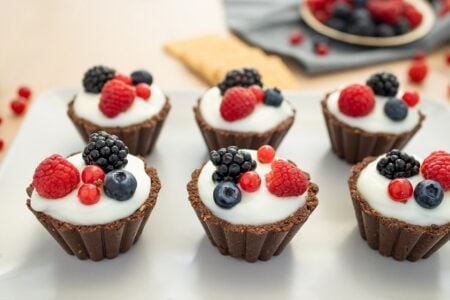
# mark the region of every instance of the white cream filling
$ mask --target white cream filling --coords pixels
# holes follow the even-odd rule
[[[388,186],[391,180],[387,179],[378,172],[376,168],[377,162],[385,155],[383,155],[366,166],[360,173],[357,183],[357,188],[359,192],[369,204],[374,209],[384,216],[394,218],[412,224],[422,226],[428,226],[433,224],[438,225],[442,225],[450,222],[450,191],[444,192],[444,198],[438,207],[431,209],[427,209],[420,206],[412,196],[404,203],[398,202],[391,199],[388,192]],[[414,189],[420,181],[425,180],[420,172],[418,175],[408,178]]]
[[[216,86],[206,91],[206,93],[201,98],[199,106],[201,114],[205,121],[213,128],[231,131],[244,132],[256,132],[261,133],[274,128],[294,114],[292,106],[287,99],[284,99],[281,106],[277,107],[261,104],[257,105],[252,113],[248,116],[242,119],[231,122],[227,121],[221,116],[220,107],[223,97],[221,96],[220,91]]]
[[[149,196],[151,187],[151,180],[145,170],[145,166],[143,161],[137,157],[129,154],[127,157],[129,162],[124,169],[130,172],[135,176],[137,183],[137,188],[133,196],[129,200],[123,201],[118,201],[106,196],[101,187],[101,198],[96,204],[90,205],[85,205],[80,202],[77,195],[78,189],[82,184],[81,180],[78,187],[69,194],[62,198],[56,199],[49,199],[41,197],[35,190],[31,196],[31,207],[36,211],[42,212],[58,220],[76,225],[91,225],[104,224],[112,222],[131,215],[144,203]],[[70,162],[79,170],[80,174],[86,166],[81,153],[72,156],[67,159]]]
[[[136,97],[132,105],[126,111],[119,114],[115,118],[110,118],[103,114],[99,109],[99,105],[101,94],[88,93],[83,90],[76,95],[74,103],[74,111],[77,116],[99,126],[110,127],[124,127],[141,123],[149,119],[160,112],[164,105],[166,100],[164,95],[160,88],[156,85],[152,83],[151,88],[151,94],[150,98],[146,100]]]
[[[213,194],[216,184],[212,180],[212,175],[217,168],[209,160],[202,169],[198,181],[198,187],[200,199],[204,204],[217,217],[233,224],[250,225],[258,225],[269,224],[286,219],[305,204],[307,192],[300,196],[288,197],[278,197],[269,192],[266,186],[265,175],[271,171],[271,164],[265,164],[258,162],[255,170],[259,175],[261,179],[261,186],[257,191],[250,193],[242,190],[242,197],[240,203],[229,209],[225,209],[218,206],[214,201]],[[256,160],[257,155],[255,150],[244,150],[251,154],[252,158]]]

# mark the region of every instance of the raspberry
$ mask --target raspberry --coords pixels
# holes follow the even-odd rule
[[[225,120],[230,122],[238,120],[250,115],[253,111],[257,103],[257,100],[255,96],[249,89],[241,87],[233,87],[226,91],[221,104],[220,108],[220,112],[222,116]]]
[[[100,99],[99,108],[106,116],[111,118],[117,116],[120,112],[124,112],[131,106],[134,101],[135,95],[134,89],[130,86],[119,80],[115,79],[109,81],[104,85],[102,90]]]
[[[315,47],[315,51],[317,55],[324,56],[328,54],[329,50],[329,46],[325,43],[320,43]]]
[[[299,31],[296,31],[290,34],[289,40],[291,45],[297,45],[301,43],[303,39],[303,33]]]
[[[33,185],[39,195],[45,198],[52,199],[62,198],[74,190],[80,182],[80,175],[78,169],[72,164],[61,156],[59,155],[52,155],[40,163],[36,169],[33,178]]]
[[[389,183],[388,188],[388,192],[391,198],[395,201],[406,203],[409,197],[410,198],[413,194],[413,187],[411,183],[408,179],[402,178],[396,178]]]
[[[427,75],[428,71],[428,67],[426,63],[423,61],[414,61],[409,68],[408,73],[409,79],[413,82],[420,83],[424,80]]]
[[[402,98],[405,103],[410,107],[412,107],[416,106],[420,99],[420,98],[418,93],[414,91],[410,92],[407,91],[403,94]]]
[[[254,171],[249,171],[242,174],[239,180],[239,183],[242,189],[247,192],[254,192],[260,188],[261,183],[261,179],[259,175]]]
[[[263,163],[271,163],[275,156],[275,152],[274,148],[269,145],[262,145],[257,151],[257,160]]]
[[[343,114],[354,117],[361,117],[366,115],[370,113],[373,109],[375,105],[374,93],[371,88],[365,85],[353,84],[342,90],[339,97],[338,104],[339,109]]]
[[[404,16],[408,21],[411,27],[414,28],[416,27],[422,22],[423,16],[414,6],[408,3],[404,3],[403,8],[403,14]]]
[[[423,175],[426,179],[430,179],[438,182],[442,187],[446,191],[450,190],[450,153],[442,150],[440,151],[436,151],[431,153],[423,162],[421,167],[421,171]]]
[[[249,87],[250,91],[254,94],[258,103],[262,103],[263,102],[265,98],[265,94],[261,87],[257,85],[253,85]]]
[[[115,75],[114,79],[119,80],[127,84],[128,85],[133,85],[133,81],[131,77],[127,75],[119,73],[115,73],[117,74]]]
[[[151,96],[151,91],[150,86],[145,83],[140,83],[136,85],[136,95],[141,98],[145,100],[148,100]]]
[[[26,108],[26,100],[20,97],[18,98],[17,98],[12,101],[11,100],[10,106],[12,110],[15,115],[22,115],[24,112]]]
[[[79,189],[77,194],[80,201],[82,203],[86,205],[92,205],[96,203],[100,200],[100,191],[98,187],[96,185],[92,184],[83,184]]]
[[[385,23],[391,24],[395,24],[398,20],[401,15],[403,9],[402,6],[402,1],[394,1],[376,0],[372,0],[367,3],[367,8],[372,15],[375,20]]]
[[[298,196],[303,194],[307,190],[308,184],[308,178],[301,170],[291,163],[287,161],[281,160],[274,160],[271,166],[272,170],[265,177],[268,190],[273,194],[279,197],[285,197]]]
[[[88,165],[88,166],[84,168],[81,174],[81,178],[83,183],[94,184],[98,186],[100,186],[104,181],[105,177],[105,173],[102,168],[96,165]]]
[[[26,86],[20,86],[17,91],[18,96],[19,96],[27,100],[29,100],[32,94],[30,88],[29,88]]]

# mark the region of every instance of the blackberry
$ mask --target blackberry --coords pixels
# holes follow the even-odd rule
[[[250,153],[245,151],[239,150],[239,148],[235,146],[229,146],[229,147],[211,151],[210,154],[210,159],[212,163],[216,166],[216,170],[211,177],[214,182],[219,182],[228,181],[236,183],[238,182],[241,175],[246,172],[254,170],[256,167],[256,161],[252,159]]]
[[[383,72],[379,73],[375,73],[367,80],[366,84],[371,87],[373,91],[376,95],[383,96],[394,96],[397,94],[399,85],[398,81],[395,75],[387,72]]]
[[[224,80],[217,85],[220,90],[222,95],[226,92],[226,90],[232,87],[239,86],[244,87],[248,87],[252,85],[257,85],[261,87],[263,86],[261,80],[261,76],[257,70],[252,68],[244,68],[241,70],[237,70],[237,69],[227,72],[226,76]]]
[[[98,165],[107,173],[113,170],[122,168],[126,166],[128,162],[127,158],[128,152],[128,148],[117,136],[109,134],[104,131],[101,131],[90,134],[89,141],[82,154],[83,159],[87,165]]]
[[[386,156],[380,159],[377,164],[377,169],[380,174],[385,177],[389,179],[400,178],[408,178],[418,174],[420,170],[420,163],[413,157],[399,150],[395,149],[386,154]]]
[[[114,78],[115,74],[115,70],[105,66],[99,65],[91,68],[86,71],[83,78],[83,86],[86,92],[96,93],[100,93],[105,83],[110,80]]]

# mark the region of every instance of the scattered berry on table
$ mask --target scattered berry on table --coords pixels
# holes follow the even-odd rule
[[[408,113],[408,107],[404,101],[400,99],[396,98],[391,98],[385,103],[384,107],[384,111],[388,118],[392,120],[393,121],[401,121],[405,119],[407,117]]]
[[[243,190],[247,192],[254,192],[260,188],[261,183],[261,179],[259,175],[254,171],[249,171],[244,173],[243,173],[239,180],[239,184],[242,189]]]
[[[424,208],[431,209],[437,207],[442,202],[444,195],[443,189],[439,183],[433,180],[423,180],[417,184],[414,190],[414,197],[416,201],[420,206]]]
[[[99,131],[91,134],[88,143],[84,149],[82,156],[87,165],[97,165],[101,167],[105,173],[109,172],[113,170],[122,168],[126,166],[128,162],[127,158],[128,152],[128,148],[117,136],[109,134],[103,131]]]
[[[213,197],[215,202],[218,206],[226,209],[230,209],[241,201],[242,194],[241,191],[236,184],[232,182],[225,181],[219,183],[215,188],[213,193]]]
[[[264,163],[271,163],[274,158],[276,153],[274,148],[272,146],[268,145],[262,145],[257,151],[257,158],[259,162]]]
[[[140,83],[145,83],[151,86],[153,82],[153,78],[151,74],[148,71],[144,70],[138,70],[131,73],[131,77],[134,85],[136,85]]]
[[[425,60],[426,56],[425,52],[421,51],[418,51],[414,54],[413,59],[414,60],[418,61]]]
[[[296,32],[292,32],[289,38],[289,41],[291,45],[296,45],[300,44],[303,40],[304,36],[303,33],[299,31],[294,31]]]
[[[32,93],[30,88],[26,86],[20,86],[17,91],[17,95],[20,97],[25,98],[23,99],[29,100],[31,97]]]
[[[394,201],[403,202],[405,203],[413,194],[413,187],[411,183],[408,179],[402,178],[397,178],[390,181],[390,182],[388,186],[388,193],[389,195]]]
[[[423,61],[414,61],[409,68],[408,73],[408,74],[410,81],[417,83],[421,83],[426,77],[428,72],[428,68],[427,64]]]
[[[116,116],[120,113],[125,111],[133,104],[135,97],[135,92],[133,87],[117,79],[114,79],[107,82],[104,86],[102,90],[99,104],[99,108],[102,113],[107,117],[112,118]]]
[[[109,197],[119,201],[125,201],[130,199],[134,195],[137,185],[136,179],[133,174],[125,170],[115,170],[107,173],[103,187],[105,194]]]
[[[328,55],[329,52],[329,48],[328,44],[324,43],[319,43],[315,48],[315,53],[320,56],[323,56]]]
[[[0,139],[0,151],[2,151],[4,147],[4,140],[2,139]]]
[[[389,179],[402,178],[408,178],[419,174],[420,168],[420,163],[415,158],[400,150],[394,149],[389,152],[382,158],[378,162],[376,167],[379,173],[383,176]]]
[[[271,165],[271,171],[265,177],[268,190],[273,194],[279,197],[283,197],[298,196],[303,194],[307,189],[309,180],[305,173],[304,173],[298,168],[293,164],[287,161],[283,160],[274,160]]]
[[[85,205],[92,205],[96,203],[100,200],[101,193],[97,185],[91,184],[83,184],[79,189],[77,194],[80,202]]]
[[[445,55],[446,57],[445,56],[446,60],[446,62],[449,66],[450,64],[450,51],[447,51]]]
[[[372,0],[367,2],[367,8],[375,20],[385,23],[390,24],[395,24],[398,20],[402,13],[403,9],[402,5],[402,1],[394,1],[376,0]]]
[[[11,101],[10,106],[10,107],[12,111],[15,115],[21,115],[25,112],[26,108],[26,100],[20,97]]]
[[[223,97],[220,107],[220,111],[221,115],[225,120],[230,122],[238,120],[246,117],[252,113],[256,106],[257,100],[253,92],[246,88],[242,87],[233,87],[228,89]]]
[[[413,107],[417,105],[419,103],[420,99],[419,94],[415,91],[407,91],[403,94],[402,98],[409,107]]]
[[[84,168],[81,174],[81,178],[83,183],[92,184],[99,186],[103,184],[105,176],[105,173],[102,168],[96,165],[88,165],[88,166]]]
[[[346,115],[354,117],[361,117],[366,115],[370,113],[373,109],[375,105],[375,98],[372,89],[365,85],[353,84],[348,86],[342,90],[339,96],[338,103],[338,107],[341,112]]]
[[[141,98],[145,100],[148,100],[151,96],[151,89],[149,85],[145,83],[140,83],[136,85],[136,95]]]
[[[373,91],[375,95],[382,96],[394,96],[398,93],[399,83],[396,76],[394,74],[386,72],[382,72],[380,73],[376,73],[370,76],[366,83]]]
[[[271,106],[278,107],[282,104],[283,100],[283,96],[280,90],[276,88],[269,88],[264,91],[264,103],[267,105]]]
[[[421,171],[424,177],[424,178],[434,180],[440,183],[443,189],[446,191],[450,190],[450,153],[445,151],[441,150],[439,151],[435,151],[430,154],[422,163]]]
[[[226,75],[224,80],[217,85],[220,90],[223,96],[227,90],[233,87],[248,87],[253,85],[257,85],[261,87],[263,86],[261,80],[261,76],[257,70],[253,68],[245,68],[241,69],[237,69],[229,71]]]
[[[3,119],[4,118],[0,117],[0,125],[3,123]]]
[[[255,170],[257,164],[255,160],[253,160],[249,152],[241,150],[235,146],[229,146],[229,147],[211,151],[210,154],[210,159],[212,163],[216,166],[216,171],[213,173],[212,178],[214,182],[231,181],[237,183],[241,175],[246,172]]]
[[[404,3],[403,6],[403,14],[404,16],[408,21],[411,27],[414,28],[421,24],[423,17],[422,13],[415,8],[416,7],[408,3]]]
[[[119,73],[116,73],[114,79],[119,80],[123,82],[128,85],[133,85],[133,81],[131,77],[127,75]]]
[[[59,155],[52,155],[40,163],[36,169],[33,176],[33,182],[32,184],[38,194],[42,197],[50,199],[55,199],[63,197],[72,192],[78,185],[80,181],[80,175],[78,169],[70,162]]]
[[[86,92],[96,93],[100,93],[102,89],[106,82],[113,79],[115,75],[115,70],[111,68],[104,66],[98,65],[88,69],[84,75],[83,80],[83,85]]]
[[[263,89],[259,86],[257,85],[253,85],[249,87],[250,91],[254,94],[258,103],[260,103],[264,102],[264,99],[265,95]]]

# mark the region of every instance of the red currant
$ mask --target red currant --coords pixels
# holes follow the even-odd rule
[[[417,83],[421,83],[425,78],[426,77],[428,72],[428,68],[427,64],[423,61],[414,61],[410,67],[409,66],[408,74],[410,81]]]
[[[14,114],[19,115],[23,114],[26,108],[26,100],[25,100],[22,98],[18,98],[11,101],[10,106]]]
[[[25,86],[20,86],[17,91],[18,96],[19,96],[27,100],[29,100],[31,97],[31,89],[29,87]]]
[[[105,177],[105,173],[101,167],[94,165],[89,165],[83,169],[81,176],[83,183],[92,184],[99,186],[104,182]]]
[[[295,31],[290,35],[289,40],[291,45],[296,45],[300,44],[303,40],[303,33],[299,31]]]
[[[129,85],[133,85],[133,82],[131,77],[130,76],[119,73],[117,73],[114,78],[115,79],[119,80]]]
[[[4,146],[4,142],[3,139],[0,139],[0,150],[1,152]]]
[[[410,107],[412,107],[416,106],[420,99],[418,93],[414,91],[410,92],[409,93],[408,91],[403,94],[402,98],[406,104]]]
[[[260,103],[264,101],[265,96],[264,92],[260,86],[256,85],[253,85],[249,87],[250,91],[254,94],[256,98],[258,103]]]
[[[259,189],[259,188],[261,184],[261,179],[259,175],[254,171],[249,171],[242,174],[239,180],[239,183],[242,189],[247,192],[254,192]]]
[[[149,99],[151,95],[151,91],[150,86],[149,86],[145,83],[138,83],[136,87],[136,95],[139,97],[144,99],[145,100]]]
[[[78,191],[78,197],[81,203],[82,203],[86,205],[91,205],[97,203],[100,199],[100,191],[98,187],[96,185],[92,184],[82,184]]]
[[[269,145],[262,145],[257,151],[257,158],[260,162],[265,163],[269,163],[273,160],[275,156],[275,152],[274,148]]]
[[[316,46],[315,50],[316,54],[322,56],[324,56],[328,54],[329,50],[329,46],[327,44],[323,43],[320,43]]]
[[[402,202],[406,203],[409,197],[413,196],[413,187],[411,183],[408,179],[402,178],[396,178],[391,181],[388,186],[388,192],[391,198],[395,201]]]

